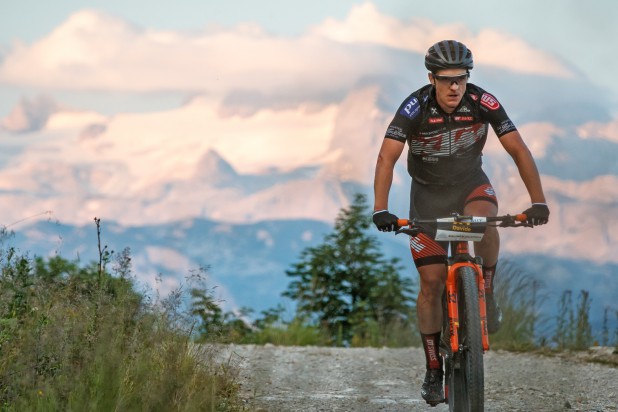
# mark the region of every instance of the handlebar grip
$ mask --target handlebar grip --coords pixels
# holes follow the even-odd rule
[[[398,219],[397,224],[397,225],[402,227],[405,226],[409,226],[410,221],[407,219]]]
[[[527,220],[527,215],[525,214],[518,214],[515,216],[515,220],[521,222],[526,222]]]

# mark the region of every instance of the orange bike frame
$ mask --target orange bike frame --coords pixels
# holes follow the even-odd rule
[[[487,321],[484,280],[481,265],[474,262],[467,261],[465,262],[459,262],[448,266],[446,286],[447,309],[451,349],[454,353],[459,351],[459,339],[458,332],[459,324],[458,301],[457,278],[457,272],[460,267],[465,266],[471,267],[476,272],[476,281],[478,288],[478,293],[482,334],[482,342],[484,351],[489,350],[489,342],[487,326]],[[456,254],[469,254],[469,248],[468,242],[453,242],[456,246]]]

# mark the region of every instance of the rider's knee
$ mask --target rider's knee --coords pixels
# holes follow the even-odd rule
[[[494,227],[487,227],[485,232],[483,238],[480,243],[486,245],[499,245],[499,243],[500,239],[498,230]]]
[[[446,277],[446,271],[444,267],[436,268],[426,267],[428,268],[419,268],[420,278],[420,293],[426,297],[432,298],[440,298],[443,290]]]

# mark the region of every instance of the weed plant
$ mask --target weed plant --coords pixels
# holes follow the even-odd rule
[[[537,345],[535,334],[538,328],[547,324],[548,319],[540,315],[537,310],[540,304],[547,297],[543,291],[543,284],[526,273],[515,264],[505,259],[498,268],[494,292],[502,311],[503,317],[501,327],[497,333],[490,336],[491,347],[518,351],[533,350]]]
[[[130,277],[130,259],[128,250],[121,254],[113,277],[104,268],[111,255],[101,252],[101,262],[84,267],[60,257],[31,259],[10,248],[0,250],[0,409],[7,411],[216,411],[241,410],[234,368],[221,359],[213,345],[194,345],[191,340],[191,324],[178,319],[187,319],[180,311],[181,306],[173,299],[154,301],[135,291],[135,281]]]
[[[539,349],[556,350],[585,350],[598,343],[595,339],[590,322],[590,310],[591,306],[589,292],[581,289],[576,302],[570,289],[563,291],[559,300],[556,315],[552,316],[539,314],[539,309],[548,297],[544,284],[519,268],[516,264],[505,260],[499,268],[495,293],[503,313],[503,321],[499,332],[491,336],[490,340],[492,347],[518,351]],[[603,345],[607,346],[611,342],[608,311],[606,308],[604,316],[604,325],[599,337]]]
[[[573,308],[572,295],[572,290],[565,290],[562,295],[560,300],[555,332],[552,338],[553,342],[558,349],[568,349],[581,350],[588,349],[593,343],[593,339],[591,327],[589,320],[590,302],[589,293],[583,289],[580,293],[576,308]]]

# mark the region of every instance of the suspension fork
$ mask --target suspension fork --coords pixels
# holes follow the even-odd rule
[[[463,266],[472,267],[476,274],[476,281],[478,292],[479,305],[481,322],[481,328],[483,351],[489,350],[489,341],[487,325],[487,316],[485,294],[485,284],[482,271],[482,262],[480,258],[476,258],[472,260],[456,261],[456,259],[449,259],[447,269],[447,278],[445,286],[446,290],[447,311],[451,350],[454,353],[459,351],[459,339],[458,332],[459,324],[457,278],[458,269]],[[469,247],[468,242],[452,242],[455,249],[454,256],[469,256]]]

